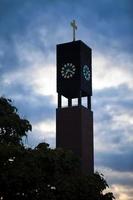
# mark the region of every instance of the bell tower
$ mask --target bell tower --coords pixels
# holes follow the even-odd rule
[[[71,150],[80,158],[82,171],[85,173],[94,173],[94,166],[93,143],[93,113],[91,110],[92,83],[92,52],[91,48],[86,45],[85,43],[80,40],[74,41],[68,43],[58,44],[56,49],[57,63],[57,84],[58,102],[58,106],[56,110],[56,148],[60,147],[62,148]],[[65,108],[62,104],[62,96],[68,99],[68,104]],[[86,107],[82,105],[82,97],[86,97],[87,101],[87,105]],[[78,103],[76,106],[72,104],[72,100],[78,98]]]

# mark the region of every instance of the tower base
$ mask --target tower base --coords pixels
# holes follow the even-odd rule
[[[94,171],[94,166],[93,145],[93,112],[87,109],[86,107],[82,106],[72,106],[74,107],[57,108],[56,111],[56,147],[58,148],[62,148],[66,149],[71,150],[80,158],[81,162],[81,168],[84,174],[85,173],[93,173]]]

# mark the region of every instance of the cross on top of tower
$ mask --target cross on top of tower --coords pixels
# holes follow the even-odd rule
[[[75,32],[77,29],[76,21],[74,19],[71,23],[71,25],[73,29],[73,41],[75,41]]]

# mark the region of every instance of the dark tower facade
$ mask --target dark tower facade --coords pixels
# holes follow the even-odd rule
[[[72,150],[80,158],[82,171],[86,173],[93,173],[94,169],[93,136],[93,113],[91,110],[92,83],[92,52],[91,48],[81,41],[79,40],[71,42],[57,45],[57,83],[58,103],[58,107],[56,110],[56,148],[60,147],[62,148]],[[62,102],[62,96],[68,99],[68,106],[63,107]],[[82,105],[82,97],[86,97],[87,101],[87,105],[86,107]],[[78,104],[74,107],[72,103],[72,100],[78,98]]]

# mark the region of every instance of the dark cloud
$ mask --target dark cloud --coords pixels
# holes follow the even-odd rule
[[[1,64],[0,71],[1,75],[3,75],[3,73],[10,71],[13,69],[16,69],[14,68],[19,67],[19,61],[15,47],[14,43],[10,41],[11,42],[3,40],[3,42],[1,38],[0,39],[0,49],[1,53],[0,58],[0,66]]]
[[[113,41],[118,41],[115,42],[114,51],[125,51],[131,52],[133,46],[132,42],[133,28],[132,12],[131,7],[132,3],[130,0],[124,1],[119,1],[115,2],[111,0],[109,1],[102,0],[100,2],[96,0],[95,3],[91,0],[89,1],[83,0],[81,5],[80,1],[74,1],[70,3],[70,1],[64,2],[66,1],[46,1],[41,0],[37,1],[33,0],[25,0],[21,1],[13,0],[12,2],[8,0],[1,0],[0,7],[1,18],[0,19],[0,48],[2,52],[0,59],[0,73],[6,73],[12,70],[18,69],[22,67],[22,61],[20,61],[21,55],[17,55],[19,50],[16,46],[17,41],[19,45],[27,43],[33,50],[43,52],[45,57],[54,52],[56,43],[64,42],[63,33],[63,29],[67,26],[70,31],[69,22],[71,19],[76,18],[79,22],[79,26],[78,35],[82,37],[82,29],[80,32],[80,26],[85,28],[86,32],[91,33],[90,35],[91,39],[86,36],[83,38],[88,41],[95,50],[99,48],[103,52],[107,52],[107,47],[110,53],[111,53]],[[66,40],[70,40],[71,30],[70,35],[66,35]],[[27,63],[23,62],[23,68],[27,67]]]
[[[4,89],[2,95],[4,96],[12,99],[14,104],[18,109],[20,114],[25,117],[33,123],[44,120],[49,119],[53,119],[55,114],[55,107],[52,103],[53,96],[51,95],[45,96],[33,93],[32,87],[26,85],[22,79],[20,84],[19,82],[16,83],[11,83],[13,84],[6,86],[8,87],[4,87],[5,91],[4,93]]]
[[[92,3],[92,1],[88,2],[88,6],[84,7],[84,15],[82,15],[82,23],[83,25],[88,27],[88,31],[90,28],[91,36],[91,40],[93,40],[93,46],[96,47],[98,46],[101,50],[106,52],[108,46],[108,50],[112,47],[113,47],[115,51],[116,49],[120,51],[131,53],[132,52],[133,54],[133,39],[132,41],[133,35],[133,16],[132,11],[133,5],[132,1],[128,0],[126,1],[122,1],[118,0],[117,2],[112,0],[108,1],[103,0],[101,1],[97,1]]]
[[[132,160],[133,154],[133,148],[130,149],[128,146],[128,154],[127,152],[123,153],[113,152],[96,153],[96,158],[99,158],[95,160],[96,166],[106,166],[106,167],[111,169],[115,171],[128,172],[133,172],[133,158]]]
[[[133,112],[132,110],[133,106],[133,90],[129,88],[128,87],[126,84],[121,84],[116,87],[104,88],[106,89],[99,90],[95,90],[92,104],[93,102],[93,107],[96,113],[97,113],[95,117],[96,120],[102,119],[110,119],[112,118],[112,114],[111,109],[112,107],[112,111],[119,113],[120,112],[125,112],[129,113]]]
[[[12,70],[19,69],[22,65],[22,63],[18,60],[20,60],[21,55],[18,55],[18,50],[19,50],[16,45],[21,45],[21,44],[25,45],[26,44],[37,51],[41,51],[42,52],[47,56],[50,51],[50,42],[49,45],[49,49],[45,44],[45,43],[41,41],[39,32],[38,31],[43,25],[47,30],[51,30],[50,25],[55,24],[52,21],[51,16],[47,7],[50,4],[46,1],[35,1],[27,0],[21,1],[13,0],[12,2],[8,0],[4,1],[2,0],[0,3],[0,11],[1,15],[0,20],[0,49],[1,53],[0,58],[0,62],[1,66],[0,71],[2,73],[6,73]],[[23,63],[23,68],[28,66]],[[48,15],[48,19],[46,19],[47,17],[46,16]],[[47,41],[48,39],[45,38]],[[49,34],[48,32],[47,35]]]
[[[52,97],[50,96],[38,96],[40,95],[29,98],[31,97],[30,96],[27,98],[24,97],[19,100],[15,100],[15,103],[19,109],[19,111],[24,117],[28,118],[31,122],[32,123],[36,123],[40,121],[44,121],[48,119],[49,119],[53,120],[55,116],[55,107],[51,104],[50,103]]]
[[[95,149],[96,147],[95,156],[96,160],[95,161],[96,166],[104,166],[112,169],[118,171],[128,172],[129,171],[133,171],[133,158],[132,160],[133,155],[132,140],[128,140],[131,135],[133,131],[133,126],[127,121],[122,121],[124,120],[124,116],[122,115],[129,115],[129,120],[133,113],[132,107],[133,109],[133,91],[130,89],[125,85],[121,85],[121,86],[113,88],[104,89],[99,91],[95,91],[94,98],[93,96],[94,102],[94,127],[96,127],[95,135],[95,139],[96,145],[98,141],[102,146],[106,147],[105,150],[99,151],[95,145]],[[118,116],[118,120],[116,120],[117,118]],[[119,121],[119,117],[121,117],[120,119]]]
[[[132,9],[132,1],[129,0],[125,1],[119,1],[115,2],[112,0],[108,1],[102,0],[100,2],[97,0],[94,1],[90,0],[89,1],[83,0],[81,5],[81,1],[75,1],[71,2],[70,0],[66,2],[64,1],[46,1],[41,0],[37,1],[33,0],[25,0],[21,1],[13,0],[12,2],[8,0],[4,1],[2,0],[0,8],[1,18],[0,23],[1,27],[0,34],[6,39],[12,39],[12,36],[17,34],[21,35],[25,34],[30,27],[32,32],[35,27],[43,26],[48,28],[53,34],[60,27],[70,20],[74,17],[85,27],[86,27],[88,31],[93,32],[91,40],[95,41],[97,39],[102,37],[98,37],[102,35],[104,36],[102,42],[102,47],[104,47],[103,43],[104,41],[106,46],[113,39],[120,41],[121,45],[124,45],[125,47],[132,48],[132,42],[133,28],[132,16],[133,18]]]

